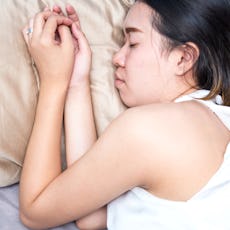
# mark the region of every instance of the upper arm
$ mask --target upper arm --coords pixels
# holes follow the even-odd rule
[[[135,129],[136,117],[128,112],[123,115],[112,123],[88,152],[61,174],[43,191],[34,203],[34,212],[38,222],[45,223],[46,227],[65,223],[82,217],[98,209],[123,193],[136,186],[144,184],[144,171],[145,167],[140,158],[141,150],[141,146],[137,142],[138,135]]]
[[[160,105],[141,109],[132,109],[126,112],[112,123],[88,152],[55,179],[40,195],[34,203],[34,207],[31,211],[36,218],[37,223],[45,223],[45,227],[62,224],[85,216],[102,207],[120,195],[136,186],[146,187],[152,183],[158,184],[162,189],[162,181],[173,184],[173,188],[179,186],[174,186],[177,181],[181,182],[183,187],[185,179],[194,174],[192,162],[200,163],[202,169],[204,165],[200,158],[200,152],[196,151],[199,147],[194,147],[197,143],[193,139],[199,140],[197,133],[199,122],[195,122],[191,124],[192,114],[190,116],[178,107],[173,105],[169,106]],[[187,149],[192,143],[193,147]]]

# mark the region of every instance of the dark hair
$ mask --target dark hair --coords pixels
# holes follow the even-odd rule
[[[218,94],[221,94],[223,99],[224,105],[230,106],[230,0],[136,0],[146,4],[152,8],[155,12],[154,15],[153,25],[158,31],[160,33],[168,39],[170,48],[189,42],[195,43],[198,47],[200,51],[199,57],[194,67],[197,86],[202,89],[210,90],[209,95],[203,99],[208,99],[212,98]]]

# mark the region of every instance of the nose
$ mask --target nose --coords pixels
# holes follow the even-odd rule
[[[115,67],[124,67],[125,65],[125,57],[126,59],[125,50],[125,46],[124,46],[114,54],[113,59],[113,63]]]

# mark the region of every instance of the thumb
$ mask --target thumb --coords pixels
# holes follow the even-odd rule
[[[76,24],[77,23],[73,23],[72,26],[72,33],[76,40],[77,40],[79,48],[80,51],[85,52],[89,52],[90,50],[87,39],[86,38],[84,34],[81,30]]]

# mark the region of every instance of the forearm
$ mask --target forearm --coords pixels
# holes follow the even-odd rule
[[[98,210],[92,213],[87,216],[82,218],[77,221],[76,220],[76,224],[79,229],[90,230],[94,230],[98,229],[103,230],[101,229],[106,229],[107,225],[107,207],[103,207]]]
[[[37,108],[34,124],[31,136],[28,145],[24,162],[20,184],[20,201],[22,209],[24,205],[31,205],[45,188],[47,187],[49,183],[55,179],[61,172],[60,144],[61,136],[61,131],[63,116],[63,110],[65,98],[65,94],[66,94],[64,89],[46,89],[42,87],[41,88]]]
[[[89,82],[86,82],[77,86],[70,88],[68,94],[65,107],[65,122],[66,144],[66,150],[67,166],[69,166],[75,161],[81,157],[92,145],[96,140],[96,132],[93,111],[91,95]],[[107,210],[105,206],[87,216],[82,218],[75,223],[81,229],[102,229],[106,228],[106,220]]]
[[[93,111],[91,95],[89,82],[85,82],[71,87],[68,92],[65,108],[65,124],[66,146],[66,152],[67,164],[68,166],[81,157],[92,145],[96,140],[96,132]]]

